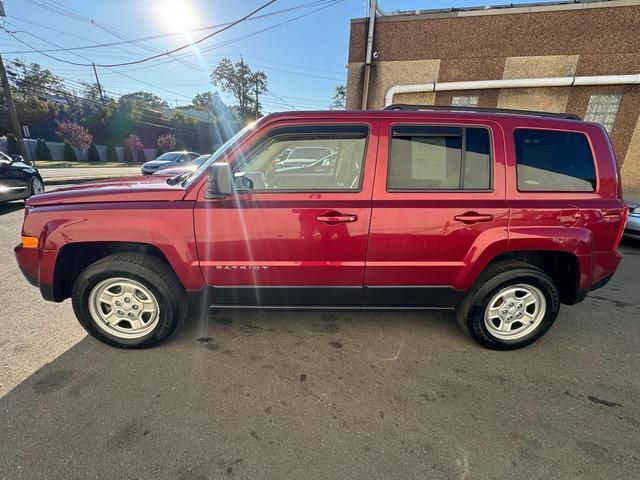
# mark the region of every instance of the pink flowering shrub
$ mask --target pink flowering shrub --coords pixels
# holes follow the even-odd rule
[[[157,142],[158,149],[164,152],[170,151],[174,149],[176,145],[176,138],[174,134],[163,134],[158,137]]]
[[[90,145],[93,139],[93,135],[90,134],[87,129],[74,122],[64,121],[57,121],[56,119],[57,127],[56,134],[69,144],[81,150],[86,150]]]

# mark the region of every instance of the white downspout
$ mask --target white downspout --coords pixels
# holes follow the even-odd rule
[[[640,84],[640,74],[620,75],[585,76],[510,79],[433,83],[398,85],[393,85],[385,93],[385,107],[393,104],[394,95],[404,93],[418,93],[440,91],[454,91],[500,89],[544,87],[586,86],[605,85],[621,85]]]

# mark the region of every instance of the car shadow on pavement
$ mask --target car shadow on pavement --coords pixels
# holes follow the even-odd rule
[[[326,470],[337,474],[345,461],[355,468],[354,459],[344,459],[338,440],[350,427],[361,421],[385,424],[383,430],[390,434],[395,427],[383,418],[388,414],[392,419],[403,390],[379,385],[383,378],[407,375],[419,368],[418,356],[424,345],[415,344],[415,338],[430,338],[440,355],[448,348],[473,350],[449,313],[397,314],[352,312],[224,312],[211,312],[210,317],[190,322],[172,339],[158,348],[143,350],[120,350],[106,346],[88,336],[50,363],[45,365],[0,399],[0,478],[95,478],[219,478],[237,471],[245,478],[299,478],[297,470],[321,449],[326,467],[316,466],[315,476]],[[374,438],[353,436],[358,446],[358,456],[376,448]],[[452,457],[446,469],[458,469]],[[324,436],[329,443],[321,448],[319,436]],[[331,424],[339,430],[330,433]],[[370,394],[374,400],[367,408]]]
[[[603,385],[599,392],[585,366],[593,364],[593,357],[573,348],[567,361],[568,334],[585,319],[569,317],[556,334],[518,352],[496,352],[483,349],[464,336],[451,312],[368,312],[214,311],[191,320],[174,338],[157,348],[137,351],[113,349],[87,337],[30,376],[0,399],[0,478],[167,478],[190,479],[254,478],[298,479],[331,478],[464,478],[472,471],[474,478],[573,478],[578,470],[599,473],[629,471],[638,424],[619,388]],[[599,404],[579,389],[583,383],[589,390]],[[589,415],[602,418],[602,422],[584,422]],[[567,371],[558,375],[548,374],[559,366]],[[615,452],[606,449],[615,440]]]
[[[23,209],[25,205],[23,201],[16,201],[12,202],[0,203],[0,216],[17,211]]]

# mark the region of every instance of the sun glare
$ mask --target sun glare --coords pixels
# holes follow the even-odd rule
[[[196,27],[196,19],[194,14],[188,1],[174,0],[160,0],[158,3],[157,12],[159,17],[168,30],[187,32],[187,31]]]

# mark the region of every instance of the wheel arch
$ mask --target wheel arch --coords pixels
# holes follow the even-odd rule
[[[475,283],[482,273],[494,264],[510,260],[522,261],[538,268],[545,272],[554,282],[557,286],[561,302],[570,305],[577,303],[581,300],[580,295],[581,285],[584,281],[585,269],[585,260],[573,252],[562,250],[512,250],[495,256],[487,261],[477,270],[477,274],[469,280],[471,284]]]
[[[157,246],[140,242],[118,241],[96,241],[94,242],[79,242],[66,244],[60,248],[56,260],[53,275],[53,295],[55,301],[60,302],[70,297],[74,282],[78,276],[86,267],[107,256],[117,253],[135,252],[142,253],[158,258],[167,264],[176,275],[175,270],[163,252]]]

